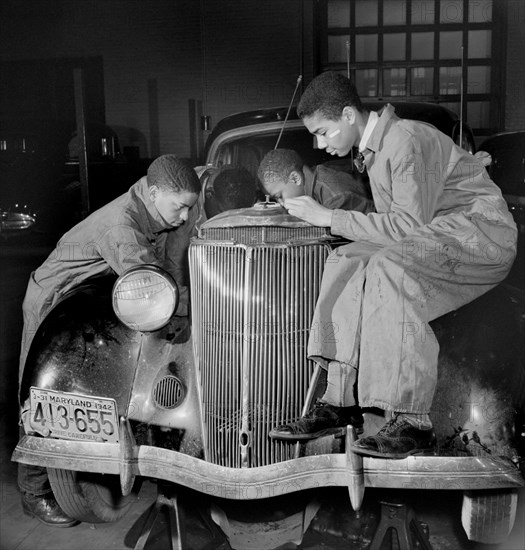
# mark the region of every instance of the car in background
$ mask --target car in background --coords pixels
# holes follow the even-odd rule
[[[479,147],[479,152],[484,151],[490,155],[487,170],[491,178],[500,188],[519,229],[521,241],[525,240],[525,130],[498,133],[489,137],[483,141]]]
[[[75,122],[58,119],[17,119],[0,119],[0,235],[5,239],[32,231],[59,236],[81,219],[83,209],[80,180],[78,139],[76,135]],[[117,134],[108,126],[102,123],[88,122],[86,126],[87,154],[88,163],[90,210],[95,209],[123,192],[115,175],[120,166],[125,164],[120,152]]]
[[[316,139],[307,130],[295,110],[291,109],[287,119],[287,107],[280,107],[237,113],[222,119],[212,131],[207,140],[205,148],[205,164],[200,171],[205,186],[207,176],[222,165],[239,166],[246,168],[256,177],[258,166],[265,154],[275,147],[295,149],[303,159],[306,164],[311,166],[326,163],[335,168],[354,171],[352,152],[345,158],[335,158],[324,150],[317,148]],[[458,144],[474,155],[476,148],[473,133],[468,124],[461,122],[457,114],[445,107],[437,104],[420,102],[393,102],[396,114],[400,117],[429,123],[453,139]],[[363,101],[365,109],[379,111],[386,103]]]

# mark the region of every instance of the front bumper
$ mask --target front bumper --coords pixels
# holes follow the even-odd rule
[[[360,509],[365,488],[470,490],[515,488],[525,486],[525,481],[517,468],[510,460],[487,457],[412,456],[401,460],[362,457],[351,452],[303,457],[265,466],[252,468],[233,468],[220,466],[172,450],[135,444],[126,421],[121,424],[121,443],[78,442],[29,436],[22,437],[14,451],[12,461],[54,468],[119,475],[124,495],[130,492],[136,475],[175,483],[212,496],[236,500],[263,499],[307,489],[331,486],[348,486],[353,509]],[[356,436],[351,426],[346,429],[346,450]]]

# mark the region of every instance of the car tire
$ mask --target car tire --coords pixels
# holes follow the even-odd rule
[[[518,497],[518,490],[508,489],[509,490],[485,491],[464,491],[461,517],[462,525],[469,540],[487,544],[497,544],[505,541],[510,533],[515,521]]]
[[[80,472],[68,470],[48,468],[49,481],[56,499],[64,512],[71,517],[81,522],[94,523],[114,522],[125,516],[136,499],[136,491],[123,497],[120,487],[120,481],[118,476]]]

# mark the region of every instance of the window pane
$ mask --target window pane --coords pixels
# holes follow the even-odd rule
[[[411,95],[433,95],[433,74],[434,72],[432,67],[418,67],[412,69]]]
[[[394,34],[384,34],[383,39],[383,60],[406,60],[406,34],[402,33],[396,33]]]
[[[406,0],[389,0],[383,3],[383,26],[396,25],[406,25],[406,8],[407,4]]]
[[[440,95],[459,94],[461,90],[461,67],[441,67],[439,70],[439,79]]]
[[[468,32],[469,58],[491,58],[491,30],[477,30]]]
[[[490,93],[490,84],[491,66],[472,66],[468,68],[468,81],[467,92],[476,94],[477,93]]]
[[[434,0],[413,0],[411,10],[412,24],[433,24],[435,21],[435,4]]]
[[[336,36],[328,36],[328,62],[331,63],[347,62],[347,42],[349,41],[349,37],[345,35],[338,35]]]
[[[357,0],[355,6],[355,12],[356,26],[378,26],[378,0]]]
[[[441,2],[440,15],[440,22],[446,24],[462,24],[464,16],[463,11],[463,0],[448,0]]]
[[[359,95],[363,97],[369,96],[370,97],[377,96],[377,69],[365,69],[363,70],[356,70],[355,84],[357,88]]]
[[[411,56],[413,60],[428,59],[433,59],[434,55],[434,32],[425,32],[423,33],[412,33],[411,40]]]
[[[440,48],[439,59],[461,59],[462,55],[462,31],[457,31],[452,32],[440,32]]]
[[[328,4],[328,28],[346,27],[350,26],[350,4],[348,0],[331,0]]]
[[[356,46],[355,44],[356,52],[356,62],[371,61],[377,61],[378,52],[378,48],[377,44],[378,40],[378,36],[376,33],[371,35],[356,35]]]
[[[468,102],[468,115],[467,117],[469,125],[473,128],[490,128],[490,101],[485,101],[483,102]]]
[[[391,69],[387,69],[383,71],[383,96],[406,96],[406,69],[402,68],[393,68]]]
[[[469,22],[487,23],[492,21],[492,0],[477,0],[474,2],[469,2]]]

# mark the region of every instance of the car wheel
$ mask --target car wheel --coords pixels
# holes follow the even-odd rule
[[[114,475],[97,474],[58,469],[47,468],[50,483],[57,501],[65,513],[78,521],[92,523],[114,522],[125,516],[136,498],[136,491],[124,497],[121,492],[119,477]]]
[[[505,541],[512,529],[515,520],[518,497],[517,490],[509,489],[507,490],[465,492],[463,496],[462,513],[461,522],[469,540],[489,544],[496,544]]]

